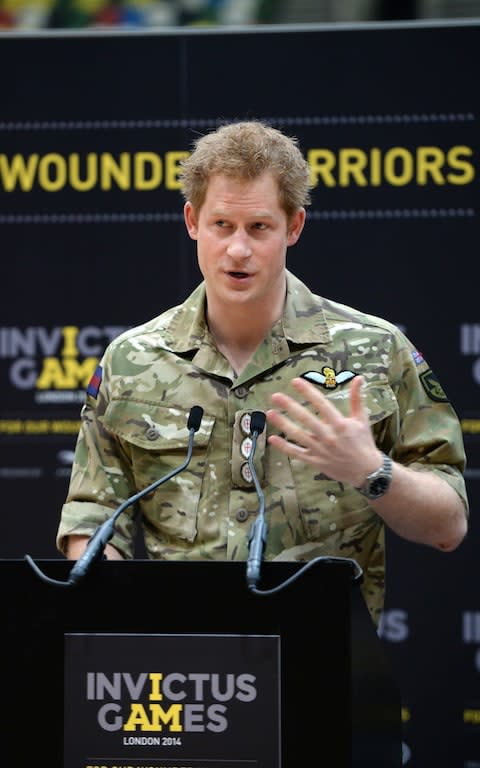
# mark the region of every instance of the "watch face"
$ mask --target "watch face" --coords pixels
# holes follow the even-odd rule
[[[376,472],[370,474],[363,485],[357,488],[363,495],[370,499],[377,499],[387,492],[392,479],[392,461],[388,456],[384,455],[383,466],[379,468]]]
[[[373,496],[377,496],[381,495],[388,489],[389,483],[389,479],[386,477],[379,477],[372,482],[370,489],[370,494]]]

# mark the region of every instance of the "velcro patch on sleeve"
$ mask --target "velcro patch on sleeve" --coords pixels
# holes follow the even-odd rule
[[[448,398],[444,390],[439,381],[431,369],[429,369],[420,374],[420,379],[424,389],[430,399],[436,402],[449,402]]]

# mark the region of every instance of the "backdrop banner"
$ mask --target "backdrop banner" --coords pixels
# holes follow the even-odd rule
[[[1,557],[59,558],[54,543],[61,505],[64,501],[85,389],[106,344],[120,332],[183,300],[200,280],[194,248],[184,229],[178,167],[197,136],[226,121],[260,118],[297,137],[312,169],[313,200],[303,238],[289,253],[288,266],[317,293],[391,320],[406,332],[433,368],[462,420],[468,457],[467,477],[471,506],[470,535],[455,553],[444,554],[388,536],[387,604],[380,629],[403,695],[404,761],[410,768],[480,768],[480,603],[476,508],[480,494],[480,320],[477,297],[479,91],[475,84],[480,46],[480,22],[379,24],[165,30],[161,31],[1,35],[2,107],[0,127],[0,218],[4,289],[0,321],[1,443],[0,475],[4,512]]]

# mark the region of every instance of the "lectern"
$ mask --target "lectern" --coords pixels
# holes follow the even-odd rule
[[[2,710],[0,747],[2,767],[85,768],[98,765],[107,768],[335,768],[401,768],[400,698],[380,642],[348,563],[319,561],[304,571],[299,564],[264,562],[259,587],[270,590],[289,581],[288,585],[268,595],[255,595],[247,587],[244,562],[203,562],[104,561],[95,563],[86,577],[75,586],[59,587],[44,583],[24,560],[1,560],[0,565],[3,609],[1,663]],[[59,581],[66,581],[72,564],[62,559],[38,562],[42,572]]]

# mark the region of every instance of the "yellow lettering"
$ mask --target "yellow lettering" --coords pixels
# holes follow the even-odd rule
[[[386,152],[384,159],[384,174],[387,181],[394,186],[402,186],[407,184],[412,180],[413,176],[414,164],[412,155],[407,149],[400,147],[394,147]]]
[[[97,358],[90,357],[79,363],[76,359],[68,358],[62,361],[56,358],[46,357],[43,362],[43,368],[37,380],[36,385],[38,389],[45,389],[54,388],[62,390],[67,389],[75,389],[80,385],[87,386],[95,370],[98,360]]]
[[[307,158],[310,168],[310,180],[313,188],[318,186],[320,177],[326,187],[332,187],[336,186],[336,181],[332,171],[335,167],[336,163],[335,155],[333,151],[325,149],[310,150],[307,154]]]
[[[480,419],[473,419],[467,418],[461,420],[462,429],[464,433],[471,434],[480,434]]]
[[[40,186],[46,191],[51,192],[57,192],[65,186],[67,179],[67,165],[65,159],[60,155],[56,153],[49,153],[41,158],[38,167],[38,178]]]
[[[22,155],[14,155],[9,163],[7,156],[0,153],[0,177],[5,191],[10,192],[14,190],[18,184],[23,191],[31,191],[34,181],[39,159],[38,153],[29,156],[27,162]]]
[[[475,178],[475,170],[473,164],[467,160],[462,160],[462,156],[471,157],[473,153],[470,147],[464,146],[455,146],[450,149],[447,154],[447,161],[450,167],[463,173],[458,174],[448,173],[446,177],[449,183],[457,185],[468,184]]]
[[[23,423],[19,420],[0,420],[0,433],[5,434],[18,434],[22,432],[23,428]]]
[[[417,150],[417,183],[422,186],[428,183],[429,177],[438,185],[444,185],[445,181],[441,170],[445,162],[445,154],[439,147],[419,147]]]
[[[127,721],[123,726],[124,731],[132,731],[136,730],[137,726],[140,726],[140,730],[155,730],[151,726],[148,716],[143,705],[139,703],[132,703],[129,717]],[[161,730],[159,727],[157,730]]]
[[[168,730],[171,732],[180,732],[183,730],[180,722],[180,715],[183,709],[183,706],[179,704],[171,704],[166,712],[159,704],[153,704],[149,706],[149,708],[152,714],[152,723],[155,727],[154,730],[162,730],[160,722],[166,725],[170,723]]]
[[[86,387],[93,375],[99,360],[95,357],[90,357],[85,359],[80,363],[74,359],[68,358],[63,361],[66,374],[70,383],[68,387],[76,388],[80,386]]]
[[[176,190],[180,189],[182,185],[179,177],[180,165],[180,161],[188,156],[190,153],[186,151],[178,151],[174,152],[172,151],[165,154],[165,185],[167,189]]]
[[[45,434],[49,433],[49,424],[48,420],[26,420],[25,425],[25,432],[28,434]]]
[[[464,722],[468,723],[479,724],[480,722],[480,710],[476,709],[465,709],[464,712]]]
[[[104,190],[110,190],[112,187],[112,178],[120,189],[126,190],[130,188],[131,180],[130,155],[125,152],[120,154],[120,158],[119,162],[109,153],[102,153],[101,158],[101,188]]]
[[[370,155],[370,179],[372,186],[379,186],[382,180],[381,157],[381,152],[379,148],[372,148]]]
[[[66,389],[71,386],[62,368],[61,361],[56,358],[45,357],[43,363],[43,368],[37,380],[36,385],[38,389],[47,389],[53,387],[60,389]]]
[[[137,152],[134,157],[135,188],[139,190],[150,190],[159,186],[162,180],[162,165],[160,157],[156,154],[152,152]],[[149,172],[147,175],[147,167],[149,167]]]
[[[50,425],[50,429],[51,433],[58,434],[77,434],[80,428],[81,421],[77,420],[53,420]]]
[[[64,340],[64,344],[63,348],[61,352],[62,356],[78,357],[78,350],[76,344],[76,339],[79,331],[78,327],[72,326],[64,326],[62,330]]]
[[[151,681],[151,692],[148,699],[158,701],[164,699],[160,689],[160,683],[163,678],[163,673],[150,673],[149,678]]]
[[[86,164],[86,179],[80,179],[80,157],[78,153],[74,153],[69,156],[69,163],[70,183],[73,188],[78,191],[83,192],[91,190],[97,183],[98,179],[98,170],[97,155],[94,153],[88,153]]]
[[[180,723],[180,715],[182,711],[182,705],[178,704],[172,704],[166,711],[158,704],[153,704],[149,706],[151,714],[151,721],[142,703],[131,703],[131,711],[128,720],[123,726],[124,731],[135,731],[139,725],[141,731],[162,731],[162,725],[169,725],[169,731],[177,732],[182,731],[182,727]]]
[[[368,162],[367,154],[362,150],[354,148],[340,149],[339,156],[339,184],[343,187],[349,186],[350,178],[359,186],[367,186],[368,182],[363,172]]]
[[[123,152],[115,156],[108,152],[98,154],[91,152],[84,155],[76,152],[63,156],[58,153],[49,153],[43,156],[32,154],[26,157],[17,154],[10,157],[0,153],[0,188],[7,192],[21,191],[30,192],[36,183],[46,192],[56,192],[67,186],[78,192],[86,192],[98,188],[106,192],[112,189],[150,191],[158,188],[163,184],[167,190],[180,190],[182,185],[180,179],[181,161],[189,155],[189,151],[167,151],[163,157],[152,151],[142,151],[134,153]],[[383,150],[378,147],[367,148],[347,147],[337,149],[317,148],[308,150],[306,155],[310,171],[310,179],[313,189],[321,184],[326,188],[355,186],[360,187],[378,187],[386,183],[396,187],[415,182],[421,187],[431,183],[441,187],[446,184],[463,185],[471,183],[476,177],[472,148],[464,145],[455,145],[446,150],[436,146],[422,146],[412,149],[396,146]]]

